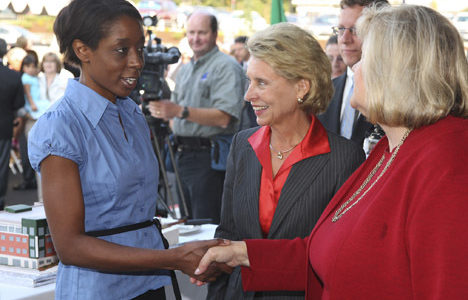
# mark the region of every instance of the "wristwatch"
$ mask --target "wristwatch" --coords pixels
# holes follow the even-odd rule
[[[189,111],[188,106],[184,106],[181,117],[179,118],[182,119],[186,119],[189,115]]]

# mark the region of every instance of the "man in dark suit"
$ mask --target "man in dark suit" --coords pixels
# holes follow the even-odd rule
[[[326,112],[318,116],[323,125],[330,131],[341,135],[356,142],[362,146],[364,139],[373,129],[373,125],[366,120],[364,116],[350,106],[349,102],[354,88],[353,79],[354,74],[351,68],[361,59],[361,41],[356,35],[355,24],[361,13],[364,8],[373,4],[388,4],[387,0],[341,0],[340,5],[341,9],[339,17],[339,22],[338,26],[334,27],[334,32],[337,36],[340,53],[347,67],[346,73],[334,79],[333,78],[334,94]]]
[[[16,110],[22,107],[25,103],[23,86],[21,81],[21,77],[19,73],[10,69],[3,65],[3,58],[7,51],[7,45],[4,39],[0,39],[0,123],[0,210],[3,210],[7,188],[9,167],[10,152],[14,118]]]

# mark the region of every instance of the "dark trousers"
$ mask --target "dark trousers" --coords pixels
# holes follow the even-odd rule
[[[5,201],[8,183],[9,167],[10,154],[11,146],[11,139],[0,139],[0,210],[2,210],[5,204]]]
[[[36,181],[35,174],[35,172],[31,166],[28,155],[27,139],[26,134],[28,133],[23,133],[19,136],[18,140],[20,149],[21,164],[22,164],[23,171],[22,175],[23,179],[23,182],[28,183],[32,183]]]
[[[211,160],[210,149],[201,149],[199,150],[188,150],[178,151],[176,155],[176,161],[184,191],[184,195],[186,200],[189,211],[189,216],[196,219],[207,218],[212,219],[214,224],[219,224],[221,207],[221,202],[225,173],[224,171],[219,171],[211,169]]]
[[[164,300],[166,299],[164,287],[162,287],[156,290],[150,290],[143,294],[132,299],[133,300]]]

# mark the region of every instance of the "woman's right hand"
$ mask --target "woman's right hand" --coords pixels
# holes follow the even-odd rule
[[[204,273],[213,262],[224,263],[231,267],[241,266],[250,267],[246,243],[243,241],[231,241],[231,244],[227,245],[218,246],[210,248],[205,254],[201,260],[198,266],[197,270],[195,270],[195,275],[199,275]],[[201,285],[201,282],[197,282],[197,284]],[[195,283],[194,281],[191,282]]]

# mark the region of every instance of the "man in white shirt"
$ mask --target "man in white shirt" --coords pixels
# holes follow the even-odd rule
[[[353,72],[351,68],[361,59],[361,40],[356,36],[355,23],[360,16],[364,8],[373,4],[382,5],[388,5],[388,1],[384,0],[341,0],[340,5],[341,9],[339,17],[339,25],[333,28],[334,32],[337,36],[338,40],[339,49],[344,62],[347,66],[347,71],[342,75],[332,80],[335,91],[329,106],[326,112],[317,117],[328,130],[341,135],[356,142],[362,146],[365,137],[369,134],[373,127],[370,123],[366,121],[365,117],[351,107],[349,103],[354,88],[353,81]]]

